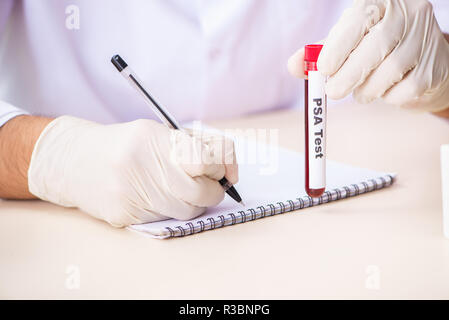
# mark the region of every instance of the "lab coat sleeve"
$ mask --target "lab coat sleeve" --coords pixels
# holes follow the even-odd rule
[[[0,3],[0,34],[1,34],[5,27],[7,21],[12,9],[13,4],[13,0],[1,0]]]
[[[8,121],[17,116],[21,115],[28,114],[27,112],[16,107],[10,104],[0,100],[0,127],[4,125]],[[2,36],[3,31],[5,28],[6,24],[11,12],[13,4],[13,0],[0,0],[0,36]]]
[[[0,101],[0,127],[2,126],[8,121],[15,117],[20,115],[24,115],[28,114],[27,112],[7,103],[3,101]]]

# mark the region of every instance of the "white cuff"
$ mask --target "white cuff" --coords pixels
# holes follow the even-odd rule
[[[0,103],[0,127],[13,118],[20,115],[28,115],[29,113],[1,100]]]

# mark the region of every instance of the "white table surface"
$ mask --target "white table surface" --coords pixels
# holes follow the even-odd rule
[[[358,166],[399,173],[395,186],[357,197],[311,208],[306,211],[290,213],[181,238],[166,240],[150,239],[124,229],[115,229],[75,209],[66,209],[40,201],[0,201],[0,298],[159,298],[221,299],[374,298],[449,298],[449,239],[443,238],[440,163],[440,145],[449,143],[449,122],[429,114],[417,114],[379,104],[363,106],[348,103],[343,106],[329,106],[328,125],[328,158]],[[289,110],[224,121],[209,122],[218,128],[279,128],[281,146],[303,151],[302,113],[298,110]],[[66,284],[77,275],[79,270],[79,289]]]

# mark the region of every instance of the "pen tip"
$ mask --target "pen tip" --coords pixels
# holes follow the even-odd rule
[[[244,207],[246,206],[244,202],[242,201],[238,202]]]

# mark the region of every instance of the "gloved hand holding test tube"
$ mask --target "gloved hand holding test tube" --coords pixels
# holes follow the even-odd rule
[[[350,92],[359,103],[368,103],[378,99],[388,104],[418,111],[429,111],[438,114],[448,114],[449,95],[449,45],[436,20],[431,3],[424,0],[407,1],[403,0],[382,1],[372,0],[355,0],[352,7],[346,9],[338,22],[330,31],[326,39],[322,41],[322,52],[309,62],[312,47],[308,46],[297,51],[288,61],[288,68],[291,74],[300,78],[308,77],[306,84],[306,93],[316,89],[315,69],[327,79],[323,89],[329,98],[337,100],[346,97]],[[319,196],[324,190],[324,180],[318,185],[308,185],[323,176],[318,174],[323,171],[315,169],[325,162],[308,157],[306,173],[310,175],[306,180],[306,188],[310,196]],[[306,154],[311,155],[321,148],[325,158],[325,105],[323,110],[323,136],[312,140],[310,130],[306,129],[309,144],[306,148]],[[308,98],[309,108],[309,117],[313,116],[313,98]],[[305,125],[312,126],[310,120]]]
[[[341,99],[352,93],[354,98],[361,103],[368,103],[378,99],[388,104],[418,111],[428,111],[437,113],[449,109],[449,44],[439,26],[433,11],[432,4],[425,0],[388,0],[384,1],[370,0],[355,0],[352,7],[345,10],[338,22],[330,31],[326,39],[322,41],[323,47],[317,62],[317,68],[321,74],[328,77],[325,88],[328,98],[336,100]],[[301,48],[289,58],[288,67],[290,73],[299,78],[305,78],[304,60],[305,48]]]

